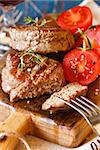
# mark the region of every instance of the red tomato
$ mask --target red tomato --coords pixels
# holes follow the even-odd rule
[[[100,25],[96,25],[98,26],[95,26],[83,33],[83,34],[76,42],[74,46],[74,48],[77,47],[81,47],[82,46],[84,37],[86,37],[87,39],[87,36],[91,44],[93,52],[94,51],[100,58]],[[89,43],[88,42],[86,43],[87,47],[89,47]]]
[[[72,82],[77,82],[83,85],[87,85],[92,82],[97,78],[99,69],[98,58],[98,57],[94,52],[90,50],[85,50],[75,49],[66,54],[63,61],[63,65],[65,76],[67,81]]]
[[[92,45],[93,50],[96,54],[97,52],[97,54],[100,58],[100,25],[96,25],[98,26],[95,26],[86,32],[86,34],[90,41]]]
[[[87,30],[88,27],[92,25],[92,19],[93,19],[91,11],[88,7],[84,6],[77,6],[75,7],[70,9],[64,12],[60,15],[59,15],[57,19],[57,23],[60,27],[64,29],[68,29],[69,28],[73,33],[77,31],[77,28],[79,28],[83,31]]]
[[[98,61],[99,65],[99,76],[100,74],[100,56]]]

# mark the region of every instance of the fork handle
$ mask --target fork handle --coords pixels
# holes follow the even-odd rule
[[[98,124],[93,125],[93,129],[100,137],[100,123],[96,123]]]

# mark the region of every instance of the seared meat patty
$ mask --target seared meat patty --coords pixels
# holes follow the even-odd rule
[[[31,48],[35,51],[34,52],[43,54],[52,53],[50,52],[66,51],[72,48],[72,47],[74,43],[74,38],[72,34],[69,30],[64,30],[58,27],[39,27],[41,28],[37,27],[33,28],[33,26],[18,26],[16,27],[12,27],[9,29],[9,33],[11,38],[10,46],[14,49],[18,50],[19,51],[23,51],[27,50]]]
[[[10,100],[11,102],[15,101],[19,99],[30,98],[42,95],[48,93],[50,94],[61,89],[61,87],[65,85],[65,78],[64,76],[62,67],[60,63],[59,62],[52,59],[46,58],[48,57],[38,55],[31,52],[24,53],[22,52],[16,52],[15,50],[11,50],[13,51],[9,54],[8,55],[6,61],[6,66],[2,71],[2,88],[4,92],[9,94],[10,96]]]
[[[42,109],[44,110],[57,109],[55,110],[60,109],[62,109],[60,108],[67,106],[57,97],[59,97],[67,101],[71,101],[71,99],[74,99],[79,96],[82,95],[86,94],[87,88],[87,86],[83,86],[76,82],[75,83],[71,83],[63,87],[62,88],[59,92],[54,92],[56,93],[52,94],[50,98],[46,100],[46,102],[42,105]]]

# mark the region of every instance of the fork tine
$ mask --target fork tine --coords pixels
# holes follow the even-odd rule
[[[72,105],[70,102],[64,100],[64,99],[57,96],[58,99],[59,97],[59,101],[60,100],[75,110],[81,114],[86,120],[91,127],[92,127],[90,122],[89,121],[87,117],[87,113],[86,113],[80,108],[76,105],[75,107],[73,103]]]
[[[76,100],[72,100],[70,101],[77,105],[81,108],[87,113],[88,113],[88,115],[92,116],[92,115],[91,111],[87,108],[86,108],[81,104],[80,103],[75,101]]]
[[[86,116],[87,116],[87,113],[85,112],[80,108],[78,108],[80,107],[76,105],[75,107],[73,103],[72,105],[70,102],[64,100],[64,99],[57,96],[58,99],[59,97],[59,101],[60,100],[72,108],[80,113],[81,115]]]
[[[83,99],[84,100],[96,108],[98,112],[99,111],[100,113],[100,108],[92,102],[90,101],[86,98],[82,96],[80,96],[82,100]]]
[[[93,112],[97,115],[98,114],[95,109],[91,106],[89,105],[85,102],[78,98],[75,99],[87,107]]]

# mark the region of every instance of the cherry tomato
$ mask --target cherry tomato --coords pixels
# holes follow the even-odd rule
[[[59,15],[57,19],[57,23],[60,27],[64,29],[68,29],[69,28],[73,33],[77,31],[77,28],[79,28],[83,31],[87,30],[88,27],[92,25],[92,21],[93,17],[91,11],[88,7],[84,6],[77,6],[75,7],[70,9],[64,12],[60,15]]]
[[[85,32],[84,32],[82,36],[80,36],[78,40],[76,42],[74,46],[74,48],[77,47],[81,47],[83,43],[84,37],[89,39],[91,46],[92,50],[100,57],[100,25],[96,25],[98,26],[94,26],[89,29]],[[87,47],[89,47],[89,43],[87,41]]]
[[[83,85],[87,85],[94,81],[97,78],[99,69],[98,58],[97,54],[90,50],[83,50],[79,49],[75,49],[66,54],[63,61],[63,65],[65,76],[67,81],[72,82],[77,82]]]
[[[99,68],[99,76],[100,74],[100,57],[98,58]]]
[[[91,28],[91,29],[86,32],[86,34],[90,41],[94,52],[97,53],[97,54],[100,58],[100,25],[97,25]]]

